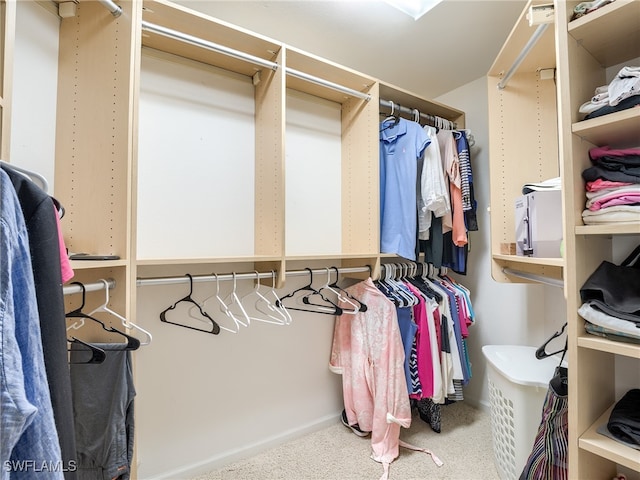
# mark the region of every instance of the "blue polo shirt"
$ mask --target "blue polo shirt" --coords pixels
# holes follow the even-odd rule
[[[395,254],[410,260],[416,260],[415,254],[417,234],[417,181],[418,161],[422,156],[425,148],[430,144],[430,140],[422,127],[417,123],[400,118],[396,125],[392,119],[382,122],[380,130],[380,198],[381,228],[381,252]]]

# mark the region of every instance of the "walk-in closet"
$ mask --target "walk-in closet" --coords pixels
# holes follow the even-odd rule
[[[0,269],[0,479],[314,480],[430,478],[488,480],[640,479],[640,301],[640,0],[440,1],[425,12],[400,11],[388,1],[0,0],[0,161],[2,238]]]

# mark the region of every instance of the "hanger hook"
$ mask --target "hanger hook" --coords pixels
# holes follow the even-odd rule
[[[84,307],[85,303],[86,289],[83,283],[79,282],[73,282],[71,283],[80,286],[82,295],[81,300],[81,304],[79,308],[75,311],[81,311]]]
[[[219,279],[217,273],[214,272],[213,275],[215,276],[216,282],[216,296],[220,295],[219,294]]]
[[[334,270],[335,270],[336,278],[335,282],[337,285],[337,283],[339,279],[339,269],[336,267],[334,266],[330,267]]]
[[[307,267],[306,266],[305,270],[308,270],[310,277],[310,281],[309,285],[312,285],[313,283],[313,272],[311,268]]]
[[[192,274],[187,273],[186,275],[189,279],[190,287],[189,295],[188,295],[190,298],[193,292],[193,279],[191,275]]]
[[[390,115],[393,116],[394,116],[395,109],[395,105],[393,101],[391,100],[390,99],[391,109]]]
[[[276,274],[274,270],[271,270],[272,278],[272,289],[275,289]]]
[[[420,115],[419,109],[415,108],[413,110],[414,117],[414,121],[417,123],[419,123]]]

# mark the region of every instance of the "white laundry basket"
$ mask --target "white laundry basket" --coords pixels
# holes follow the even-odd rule
[[[488,345],[481,348],[487,360],[487,373],[490,401],[491,422],[495,461],[501,480],[511,480],[518,479],[530,454],[541,419],[542,409],[549,382],[559,362],[559,358],[551,357],[539,360],[535,356],[536,347],[513,345]]]

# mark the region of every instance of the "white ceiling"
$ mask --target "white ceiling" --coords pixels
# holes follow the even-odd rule
[[[274,0],[264,1],[242,0],[177,0],[178,3],[332,61],[427,98],[434,98],[485,75],[523,9],[526,0],[445,0],[417,21],[380,0]]]

